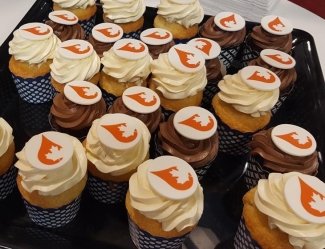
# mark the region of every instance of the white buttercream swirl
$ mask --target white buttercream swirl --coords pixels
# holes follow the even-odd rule
[[[2,118],[0,118],[0,157],[7,151],[14,138],[12,134],[13,130],[11,126]]]
[[[27,62],[30,64],[40,64],[44,63],[49,59],[53,59],[55,51],[61,42],[57,36],[53,34],[48,38],[44,40],[30,40],[26,39],[19,35],[19,30],[15,30],[13,34],[13,39],[9,43],[9,54],[13,55],[15,59],[23,62]]]
[[[16,154],[18,160],[15,165],[19,169],[18,173],[22,178],[22,187],[27,191],[31,193],[33,191],[38,191],[38,194],[45,196],[53,196],[58,195],[76,185],[85,175],[87,171],[87,160],[84,148],[78,139],[71,136],[67,135],[72,141],[74,149],[73,155],[71,159],[63,166],[53,170],[41,170],[32,166],[27,160],[25,150],[25,146],[21,151]]]
[[[130,2],[126,3],[118,2],[120,1],[110,0],[101,0],[102,5],[103,7],[103,11],[106,15],[106,17],[107,17],[115,23],[127,23],[136,21],[140,19],[143,15],[146,9],[146,5],[144,1],[145,0],[134,0]]]
[[[231,75],[226,75],[218,84],[220,91],[218,95],[221,100],[227,103],[232,105],[237,111],[244,113],[249,114],[254,117],[259,117],[260,115],[264,115],[275,105],[278,100],[279,96],[279,89],[271,91],[264,91],[258,90],[249,86],[240,78],[240,70],[237,74]]]
[[[85,9],[89,6],[93,6],[96,2],[96,0],[53,0],[53,2],[58,4],[61,8],[70,8],[77,9],[75,8]]]
[[[294,214],[286,203],[284,195],[284,185],[290,177],[302,175],[301,173],[293,172],[284,174],[276,173],[271,173],[268,178],[268,180],[264,179],[258,182],[257,190],[254,197],[255,205],[260,211],[268,216],[270,229],[277,227],[289,236],[289,242],[297,249],[316,249],[325,248],[325,224],[313,224],[301,219]]]
[[[54,56],[53,63],[50,64],[51,73],[51,77],[57,82],[63,84],[73,81],[78,80],[88,80],[92,78],[95,74],[99,72],[100,68],[100,59],[96,52],[92,51],[94,52],[88,57],[83,59],[77,59],[75,60],[71,59],[67,59],[61,56],[57,49]]]
[[[187,28],[188,28],[194,25],[194,24],[198,24],[202,21],[204,17],[204,13],[203,9],[198,0],[197,0],[193,3],[188,4],[184,4],[174,3],[173,1],[169,0],[160,0],[160,4],[158,6],[158,11],[157,13],[165,18],[169,23],[173,23],[176,22],[181,25]]]
[[[103,65],[103,72],[109,75],[118,80],[118,82],[123,83],[132,82],[139,86],[145,81],[150,73],[150,66],[152,59],[149,53],[142,58],[138,60],[130,60],[122,58],[116,55],[113,48],[108,51],[103,53],[103,57],[101,58],[101,62]]]
[[[147,171],[149,166],[154,160],[150,159],[141,164],[138,168],[136,173],[132,175],[129,181],[129,188],[132,207],[138,210],[142,214],[148,218],[156,220],[162,224],[162,229],[165,231],[170,231],[175,228],[177,231],[181,231],[187,227],[197,224],[203,212],[203,200],[204,200],[202,188],[199,183],[197,188],[193,195],[186,199],[178,201],[179,200],[169,200],[164,197],[160,196],[151,188],[147,178]]]
[[[87,157],[90,162],[95,165],[98,170],[103,173],[108,173],[113,176],[117,176],[125,174],[135,169],[138,165],[144,161],[148,153],[149,149],[149,143],[151,136],[149,131],[147,127],[143,122],[136,118],[132,117],[140,126],[142,134],[140,141],[133,147],[129,149],[123,150],[117,150],[104,146],[100,141],[97,134],[97,126],[101,119],[96,119],[93,123],[87,137],[86,141]],[[108,115],[114,115],[112,114],[105,114]]]
[[[163,95],[165,97],[169,99],[183,99],[196,94],[204,89],[207,83],[206,72],[205,65],[200,71],[193,73],[188,73],[182,72],[176,69],[170,64],[167,53],[161,53],[158,58],[151,63],[152,80],[155,86]]]

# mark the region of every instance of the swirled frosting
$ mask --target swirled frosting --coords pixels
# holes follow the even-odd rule
[[[218,84],[220,91],[218,95],[221,100],[227,103],[232,105],[237,111],[244,113],[249,114],[254,117],[258,117],[261,115],[265,115],[265,112],[267,112],[275,105],[278,100],[279,96],[279,89],[271,91],[261,91],[251,87],[246,84],[241,78],[240,71],[236,74],[232,75],[226,75]]]
[[[141,128],[142,133],[142,137],[138,144],[131,148],[126,150],[115,150],[102,145],[98,137],[97,132],[97,126],[100,120],[98,119],[94,121],[92,126],[88,134],[86,139],[87,143],[86,142],[87,157],[89,161],[93,163],[100,172],[104,173],[108,173],[113,176],[117,176],[122,175],[128,173],[136,168],[139,164],[143,162],[146,157],[148,153],[149,147],[149,143],[151,136],[149,131],[145,124],[141,121],[136,118],[134,118],[139,124]]]
[[[206,72],[205,66],[199,71],[195,73],[187,73],[179,71],[172,66],[169,61],[168,57],[168,53],[164,53],[159,55],[158,59],[154,60],[151,65],[152,79],[155,86],[163,95],[165,97],[169,99],[183,99],[196,94],[204,89],[207,83]]]
[[[217,57],[213,59],[206,60],[205,63],[207,78],[208,81],[211,80],[222,78],[221,70],[221,66],[220,61],[218,57]]]
[[[280,150],[276,146],[272,141],[271,134],[273,128],[269,128],[271,129],[261,131],[253,135],[252,141],[247,145],[252,149],[250,153],[251,155],[260,156],[263,160],[263,166],[273,171],[282,173],[293,172],[291,171],[299,172],[304,174],[315,175],[317,174],[318,165],[317,150],[312,154],[308,156],[301,157],[295,156],[290,155]]]
[[[53,59],[56,49],[61,42],[57,36],[53,34],[48,38],[44,40],[30,40],[26,39],[19,35],[19,31],[15,30],[13,34],[13,39],[9,43],[9,54],[13,55],[15,59],[23,62],[27,62],[30,64],[40,64],[44,63],[49,59]]]
[[[100,68],[100,59],[95,50],[89,57],[82,59],[74,60],[65,58],[61,56],[59,52],[57,51],[54,56],[53,62],[50,66],[51,72],[51,77],[57,82],[62,84],[77,80],[88,80],[92,78],[95,74],[99,72]]]
[[[27,191],[31,193],[33,191],[38,191],[38,194],[45,196],[51,196],[58,195],[76,185],[85,175],[87,171],[87,160],[85,152],[83,147],[79,140],[71,136],[67,135],[71,139],[73,144],[74,150],[72,158],[63,166],[53,170],[41,170],[34,167],[27,161],[25,147],[21,151],[16,154],[18,160],[15,165],[19,169],[18,173],[22,178],[22,187]]]
[[[85,9],[89,6],[93,6],[96,2],[96,0],[53,0],[53,2],[58,4],[61,8],[70,8],[77,9],[75,8]]]
[[[111,107],[110,106],[109,113],[115,114],[113,113],[119,113],[126,114],[130,116],[134,117],[140,120],[148,127],[150,134],[152,134],[157,128],[159,124],[162,120],[162,115],[161,108],[158,108],[155,112],[146,114],[138,113],[133,111],[126,107],[124,103],[123,102],[122,97],[118,97],[115,101]]]
[[[52,27],[54,33],[61,41],[62,42],[72,39],[79,39],[84,40],[85,38],[85,34],[84,30],[79,23],[72,25],[66,25],[57,23],[51,20],[48,20],[44,23]]]
[[[251,61],[250,60],[249,66],[260,66],[268,69],[275,73],[280,79],[281,80],[281,84],[279,88],[281,93],[285,93],[287,89],[291,89],[292,83],[293,85],[297,78],[297,74],[295,69],[294,68],[288,69],[280,69],[272,66],[268,64],[260,57],[259,57],[255,59]]]
[[[106,21],[117,23],[127,23],[136,21],[140,19],[143,15],[145,11],[146,7],[144,0],[135,0],[128,2],[123,3],[122,1],[108,0],[101,0],[102,6],[107,19]]]
[[[113,43],[107,43],[101,42],[95,39],[91,33],[88,39],[88,42],[92,45],[94,49],[100,58],[104,57],[103,56],[103,53],[111,49],[111,47],[115,44]]]
[[[290,243],[298,249],[319,249],[325,247],[325,224],[314,224],[303,220],[294,214],[286,203],[284,195],[284,186],[289,178],[295,175],[300,175],[300,173],[294,172],[285,174],[275,173],[270,173],[268,180],[264,179],[258,182],[257,190],[254,197],[255,204],[259,211],[268,216],[269,226],[271,229],[277,227],[288,235]]]
[[[164,197],[160,196],[151,188],[147,179],[147,171],[150,164],[153,160],[150,159],[141,164],[138,168],[136,173],[132,175],[129,181],[129,188],[132,207],[138,210],[142,214],[148,218],[156,220],[162,224],[162,229],[165,231],[170,231],[175,228],[179,231],[181,231],[185,228],[197,224],[203,212],[203,189],[199,184],[193,195],[186,199],[180,201],[174,200],[169,200]]]
[[[193,3],[187,4],[181,4],[168,0],[160,0],[160,3],[157,8],[158,8],[158,12],[157,13],[162,16],[170,23],[175,23],[175,22],[187,28],[188,28],[196,24],[198,24],[202,21],[204,16],[204,12],[203,9],[198,0],[197,0]]]
[[[185,137],[179,134],[176,130],[173,123],[175,113],[168,118],[167,122],[160,123],[159,128],[158,134],[158,138],[161,143],[163,150],[172,155],[178,157],[182,159],[188,163],[194,168],[199,168],[204,166],[208,163],[217,155],[218,149],[218,136],[217,132],[211,137],[207,139],[203,140],[192,140]]]
[[[131,60],[125,59],[120,57],[115,54],[113,48],[108,51],[103,53],[103,57],[101,58],[101,62],[103,65],[103,72],[111,76],[116,79],[121,83],[125,83],[130,82],[134,83],[139,86],[146,80],[150,73],[150,64],[152,59],[148,52],[148,54],[142,58],[138,60]]]
[[[174,40],[171,40],[171,41],[165,44],[159,45],[149,45],[147,44],[149,51],[150,54],[153,59],[157,59],[161,53],[167,53],[171,47],[175,45],[175,44]]]
[[[14,138],[12,134],[13,130],[11,126],[2,118],[0,118],[0,157],[7,151]]]
[[[233,46],[240,45],[243,41],[246,35],[246,27],[238,31],[231,31],[233,32],[223,30],[218,27],[215,23],[214,21],[214,17],[210,17],[200,28],[199,33],[202,37],[211,39],[218,43],[222,48],[232,47]]]

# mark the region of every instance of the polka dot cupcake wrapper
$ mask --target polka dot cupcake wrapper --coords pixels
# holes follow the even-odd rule
[[[22,78],[13,74],[12,75],[13,80],[18,91],[20,97],[24,100],[30,103],[38,104],[40,103],[44,103],[53,99],[52,84],[51,86],[50,77],[50,73],[46,74],[47,75],[36,77],[38,78]]]
[[[257,186],[259,180],[262,179],[267,179],[269,174],[269,172],[263,169],[263,167],[261,163],[259,162],[258,161],[256,156],[252,156],[250,155],[248,159],[248,164],[247,168],[245,172],[244,178],[247,188],[250,189],[255,188],[253,187]]]
[[[236,57],[240,48],[240,45],[229,48],[222,48],[220,53],[218,57],[220,60],[220,62],[224,64],[228,70],[228,68],[229,68]]]
[[[89,173],[87,184],[87,188],[89,192],[93,197],[93,198],[102,203],[111,204],[124,202],[128,188],[128,181],[124,182],[105,181],[101,179],[96,177]]]
[[[49,228],[55,228],[60,227],[65,225],[75,218],[80,207],[81,194],[77,198],[70,203],[66,205],[56,209],[48,208],[50,209],[44,209],[37,206],[31,205],[28,201],[24,199],[24,202],[26,206],[29,216],[33,222],[37,224],[38,225]]]
[[[124,33],[123,36],[123,38],[137,39],[138,40],[140,39],[140,35],[142,31],[142,28],[141,28],[137,30],[136,31],[128,33]]]
[[[179,237],[165,238],[151,235],[151,234],[144,230],[139,227],[128,215],[129,230],[131,238],[133,242],[138,249],[176,249],[180,248],[184,240],[185,240],[189,233]]]
[[[12,165],[12,166],[9,167],[8,171],[4,174],[0,176],[0,200],[3,200],[12,192],[16,185],[16,181],[17,173],[18,171],[16,167]]]
[[[106,110],[109,110],[110,106],[113,105],[113,104],[117,98],[116,96],[112,94],[105,91],[104,89],[100,88],[102,92],[102,96],[106,104]]]
[[[235,249],[262,249],[257,243],[256,241],[252,239],[250,233],[246,227],[245,222],[243,217],[241,217],[237,232],[234,239],[234,245]]]
[[[84,29],[85,33],[85,40],[87,40],[92,31],[92,30],[95,25],[96,18],[96,14],[94,15],[89,19],[87,20],[79,21],[79,22],[82,28]]]
[[[250,61],[255,59],[259,57],[259,52],[252,50],[248,45],[244,45],[246,46],[242,49],[241,60],[241,62],[240,63],[242,68],[248,66],[248,65]]]
[[[211,108],[211,104],[212,100],[216,93],[220,91],[219,87],[218,86],[218,82],[220,81],[215,80],[213,81],[208,81],[208,82],[203,92],[203,98],[201,104],[202,107],[209,110]]]

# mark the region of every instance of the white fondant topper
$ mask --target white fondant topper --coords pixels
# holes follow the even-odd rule
[[[74,60],[83,59],[89,57],[93,52],[93,46],[88,42],[84,40],[76,39],[71,39],[73,40],[69,40],[62,42],[59,46],[58,51],[61,56],[68,59]]]
[[[115,42],[113,46],[114,53],[118,56],[125,59],[130,60],[137,60],[141,59],[147,55],[148,55],[148,48],[146,44],[141,41],[134,39],[124,38],[126,39],[121,39]]]
[[[263,17],[261,21],[261,25],[263,29],[272,34],[279,35],[286,35],[291,33],[293,29],[292,23],[288,20],[282,17],[281,17],[274,15],[269,15],[264,17]]]
[[[69,11],[65,10],[56,10],[58,11],[53,11],[49,13],[49,19],[53,21],[54,22],[65,25],[73,25],[77,23],[78,23],[78,17],[73,13]]]
[[[71,101],[77,104],[84,105],[91,105],[96,103],[102,98],[102,94],[100,89],[94,84],[90,82],[84,81],[73,81],[66,84],[65,83],[64,90],[64,95]]]
[[[172,33],[164,29],[158,28],[152,28],[142,31],[142,33],[140,35],[140,39],[145,43],[151,45],[161,45],[169,43],[173,38]]]
[[[214,19],[215,24],[221,29],[225,31],[238,31],[244,28],[246,23],[243,17],[235,13],[231,12],[221,12],[216,15]]]
[[[270,49],[265,49],[260,52],[260,56],[263,61],[272,66],[281,69],[290,69],[294,67],[296,63],[295,59],[291,56],[288,54],[278,50]]]
[[[204,38],[193,38],[195,39],[191,39],[187,44],[196,48],[200,50],[205,60],[213,59],[219,56],[221,49],[218,43],[210,39]]]
[[[123,34],[123,29],[119,26],[113,23],[100,23],[93,27],[92,32],[93,37],[98,41],[105,43],[112,43],[122,38]]]
[[[53,34],[53,30],[50,26],[43,23],[33,22],[35,23],[28,23],[21,26],[18,31],[20,36],[28,40],[32,40],[36,41],[39,40],[43,40],[47,39]]]

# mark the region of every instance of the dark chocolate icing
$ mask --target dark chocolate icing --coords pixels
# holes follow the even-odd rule
[[[52,21],[52,20],[48,20],[44,23],[52,27],[54,33],[61,41],[62,42],[73,39],[79,39],[84,40],[85,38],[85,34],[84,30],[79,23],[77,23],[73,25],[68,25],[60,24]]]

